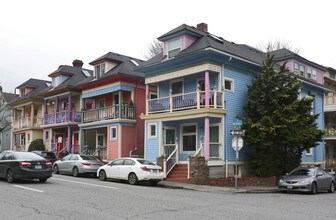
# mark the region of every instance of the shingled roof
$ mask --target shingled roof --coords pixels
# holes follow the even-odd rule
[[[127,76],[144,78],[144,73],[135,70],[136,67],[140,65],[144,62],[143,60],[123,55],[117,53],[109,52],[104,55],[98,58],[91,62],[89,64],[94,65],[100,62],[105,60],[113,62],[117,64],[116,66],[101,76],[99,79],[104,79],[112,76],[123,75]],[[86,80],[86,82],[92,81],[92,77],[91,79]]]
[[[212,48],[252,62],[258,65],[262,65],[262,64],[265,59],[265,53],[257,49],[247,45],[243,44],[238,44],[226,40],[221,37],[216,36],[207,32],[199,30],[193,27],[184,24],[174,29],[159,37],[158,39],[161,39],[177,33],[184,31],[190,33],[194,33],[198,35],[198,39],[189,47],[179,52],[174,58],[178,58],[199,51],[201,51],[207,48]],[[163,55],[163,53],[160,53],[142,64],[141,66],[147,66],[155,64],[160,62],[166,58]]]
[[[10,104],[14,104],[16,102],[32,98],[43,99],[43,98],[39,93],[44,90],[49,86],[51,82],[50,81],[37,79],[30,78],[30,79],[26,81],[17,87],[17,89],[20,89],[25,87],[29,87],[34,88],[31,92],[22,97],[19,97],[19,96],[11,101]]]

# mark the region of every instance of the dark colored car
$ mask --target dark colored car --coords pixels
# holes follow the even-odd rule
[[[32,152],[37,154],[42,157],[50,161],[51,163],[52,161],[52,165],[56,160],[56,154],[54,152],[42,151],[32,151]]]
[[[3,151],[0,155],[0,178],[6,178],[9,183],[13,182],[17,179],[37,179],[41,182],[46,182],[48,178],[52,177],[52,164],[51,162],[36,154],[31,152],[23,152],[7,151]]]

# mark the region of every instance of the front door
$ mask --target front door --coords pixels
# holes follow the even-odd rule
[[[60,152],[62,149],[63,151],[64,135],[62,134],[55,134],[55,142],[57,145],[57,152]]]
[[[164,148],[164,152],[163,152],[166,157],[168,157],[174,150],[175,143],[176,139],[176,130],[173,128],[169,128],[165,129]]]
[[[211,126],[210,129],[210,158],[219,158],[219,126]]]

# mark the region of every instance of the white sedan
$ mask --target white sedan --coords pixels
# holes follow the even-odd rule
[[[152,185],[157,185],[157,183],[165,178],[165,176],[160,167],[149,161],[143,159],[137,158],[121,158],[113,161],[101,167],[97,171],[97,175],[99,179],[103,181],[107,179],[112,179],[127,180],[130,184],[134,185],[141,181],[145,181],[150,183]]]

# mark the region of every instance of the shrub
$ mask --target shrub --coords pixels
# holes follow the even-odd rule
[[[35,139],[37,140],[33,140],[30,144],[28,150],[29,152],[37,150],[43,151],[45,150],[45,146],[42,139]]]

